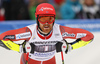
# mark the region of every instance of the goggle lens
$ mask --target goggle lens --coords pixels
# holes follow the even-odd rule
[[[53,23],[55,19],[54,15],[39,15],[39,17],[38,21],[43,24],[47,23],[52,24]]]

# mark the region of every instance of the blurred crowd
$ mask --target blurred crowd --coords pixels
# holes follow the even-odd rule
[[[48,3],[52,4],[55,8],[56,12],[56,19],[100,19],[100,0],[0,0],[0,21],[11,20],[35,20],[35,11],[38,4],[43,3]]]

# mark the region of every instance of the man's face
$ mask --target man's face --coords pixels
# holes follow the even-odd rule
[[[39,16],[38,22],[39,20],[39,26],[44,33],[49,33],[52,29],[53,28],[54,16]]]
[[[85,0],[85,4],[89,6],[95,5],[94,4],[94,0]]]

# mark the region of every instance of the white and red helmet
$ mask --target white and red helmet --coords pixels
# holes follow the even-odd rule
[[[35,14],[36,18],[37,18],[38,15],[56,15],[55,9],[54,8],[51,4],[47,3],[43,3],[37,6]]]

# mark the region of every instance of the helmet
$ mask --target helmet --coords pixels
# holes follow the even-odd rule
[[[42,15],[45,14],[50,15],[48,14],[52,15],[56,15],[54,7],[50,4],[48,3],[43,3],[37,6],[35,14],[36,18],[37,18],[38,15]]]
[[[43,3],[39,5],[38,5],[36,9],[35,16],[37,20],[37,24],[39,29],[42,31],[41,27],[40,29],[39,20],[39,16],[44,15],[48,16],[52,16],[53,15],[54,16],[54,20],[52,22],[54,24],[56,14],[55,11],[54,7],[50,4],[48,3]],[[51,23],[51,22],[49,23],[50,25]]]

